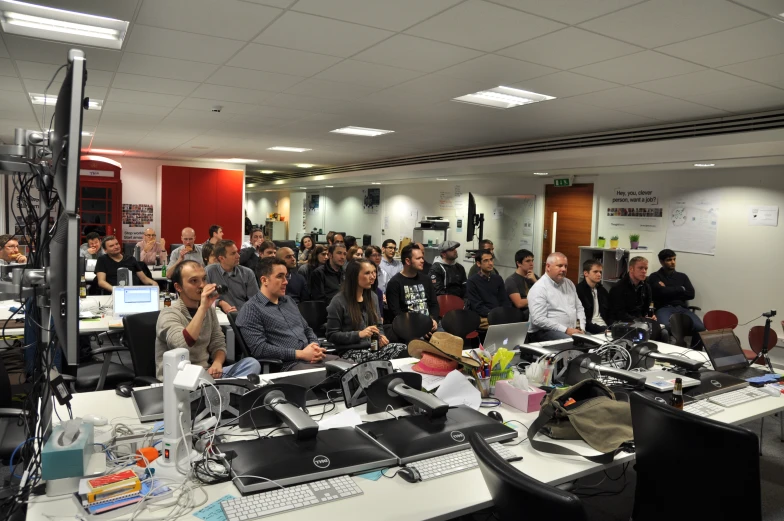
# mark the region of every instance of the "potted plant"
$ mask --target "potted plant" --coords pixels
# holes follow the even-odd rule
[[[629,238],[630,240],[631,248],[634,249],[638,249],[640,236],[639,234],[630,234]]]
[[[602,236],[599,236],[597,240],[597,244],[599,248],[604,248],[606,243],[606,239]]]
[[[611,237],[610,242],[610,247],[612,248],[616,248],[618,247],[618,243],[619,237],[616,235],[615,235]]]

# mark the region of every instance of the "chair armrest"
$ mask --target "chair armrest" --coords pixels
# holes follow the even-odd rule
[[[701,311],[701,308],[697,306],[687,306],[687,309],[689,309],[693,311]]]
[[[133,387],[140,386],[146,386],[154,384],[158,384],[161,382],[157,378],[149,376],[135,376],[133,379]]]
[[[91,350],[91,355],[95,355],[102,354],[109,352],[128,351],[128,348],[122,345],[113,345],[111,346],[103,347],[99,347]]]
[[[262,358],[256,360],[262,365],[266,364],[273,365],[282,365],[283,363],[284,362],[280,359]]]

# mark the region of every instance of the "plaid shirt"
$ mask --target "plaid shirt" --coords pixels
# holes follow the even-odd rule
[[[317,337],[300,313],[298,308],[291,298],[285,296],[280,298],[277,305],[273,303],[260,291],[243,306],[238,315],[236,322],[252,356],[256,358],[269,358],[280,359],[284,361],[283,369],[285,370],[296,363],[295,351],[303,349],[309,344],[317,341]]]

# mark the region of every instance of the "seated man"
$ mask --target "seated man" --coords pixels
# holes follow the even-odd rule
[[[494,245],[492,241],[488,239],[484,239],[479,242],[479,246],[477,252],[475,255],[475,260],[474,264],[470,269],[468,273],[469,278],[479,272],[481,268],[480,264],[480,260],[478,256],[478,252],[482,250],[486,250],[490,252],[494,258]],[[493,273],[498,274],[494,267]]]
[[[387,283],[386,292],[386,300],[392,319],[400,314],[408,312],[416,312],[431,316],[432,321],[431,333],[437,330],[440,311],[431,280],[423,272],[424,254],[416,245],[410,244],[401,249],[402,271],[393,276]]]
[[[179,263],[185,260],[191,260],[203,265],[203,261],[200,249],[195,244],[195,232],[191,227],[187,227],[182,230],[181,235],[182,245],[171,252],[170,263],[167,269],[167,277],[171,279],[170,275]]]
[[[254,271],[257,269],[258,263],[261,258],[270,257],[274,257],[276,254],[277,246],[271,241],[267,240],[263,240],[259,242],[257,241],[256,246],[248,248],[243,248],[240,252],[240,264]]]
[[[249,234],[250,240],[242,243],[241,250],[248,248],[257,248],[264,240],[264,234],[262,229],[257,227],[252,227]]]
[[[101,245],[101,238],[99,234],[95,232],[90,232],[85,236],[86,242],[80,246],[80,256],[89,259],[96,259],[100,256],[106,254]]]
[[[199,263],[185,260],[173,270],[171,279],[180,298],[173,301],[171,306],[162,308],[157,322],[155,346],[156,376],[159,380],[163,380],[163,355],[165,351],[177,348],[188,348],[190,362],[206,369],[213,378],[246,376],[250,374],[258,374],[261,370],[260,364],[256,359],[249,357],[229,366],[223,366],[226,358],[226,341],[215,310],[212,305],[218,297],[215,284],[207,283],[205,270]]]
[[[585,312],[572,281],[566,278],[568,266],[568,258],[560,252],[553,252],[547,258],[545,272],[533,286],[528,294],[528,301],[530,316],[530,324],[526,342],[529,343],[565,339],[575,334],[582,333],[581,324],[585,324]]]
[[[435,258],[429,273],[436,295],[453,295],[463,298],[465,297],[467,277],[464,266],[458,260],[458,254],[456,249],[460,247],[460,243],[453,241],[443,241],[440,246],[440,256]]]
[[[697,333],[706,329],[701,319],[691,310],[687,309],[688,301],[695,298],[695,290],[687,275],[676,271],[676,253],[670,249],[665,249],[659,252],[658,257],[662,267],[651,275],[648,280],[651,289],[655,311],[658,321],[665,327],[669,325],[670,318],[673,314],[680,313],[685,314],[691,318],[693,325],[692,347],[699,346],[700,338]]]
[[[0,235],[0,264],[10,264],[14,263],[23,264],[27,264],[27,256],[22,255],[19,251],[17,238],[16,240],[13,235]]]
[[[226,313],[239,310],[245,303],[256,295],[259,289],[258,282],[253,271],[239,264],[240,256],[234,241],[227,240],[218,242],[214,249],[214,254],[219,263],[207,266],[206,270],[208,282],[225,286],[227,291],[218,297],[218,306]]]
[[[610,323],[609,318],[609,293],[601,283],[603,271],[603,266],[598,260],[590,259],[583,263],[583,280],[577,285],[576,290],[579,298],[583,306],[586,318],[585,330],[589,333],[595,334],[605,332],[608,328]]]
[[[99,287],[111,294],[114,286],[118,286],[118,268],[127,268],[131,271],[133,279],[131,285],[143,285],[157,286],[157,282],[146,276],[142,270],[140,264],[132,257],[123,256],[121,244],[115,237],[110,235],[104,238],[102,247],[106,253],[98,258],[95,269],[96,280]]]
[[[328,261],[310,273],[309,285],[311,300],[321,301],[328,305],[333,297],[337,294],[344,279],[345,274],[343,267],[346,261],[346,250],[343,242],[335,242],[328,249]]]
[[[651,288],[646,281],[648,266],[648,261],[643,257],[638,256],[630,259],[628,272],[609,290],[610,324],[620,321],[631,321],[648,316],[652,300]]]
[[[487,329],[488,325],[487,317],[490,311],[498,307],[513,307],[507,294],[503,278],[495,272],[493,253],[487,250],[479,250],[476,254],[480,267],[480,271],[469,277],[466,286],[465,308],[479,313],[481,318],[480,329]]]
[[[165,254],[165,239],[156,240],[156,232],[151,228],[147,228],[144,232],[143,240],[136,244],[140,251],[140,261],[146,265],[158,265]]]
[[[286,293],[288,269],[284,261],[274,258],[266,258],[259,263],[260,290],[243,308],[238,314],[236,323],[252,355],[257,358],[282,359],[284,371],[323,368],[325,361],[337,359],[336,355],[327,355],[326,350],[320,347],[315,334],[299,311],[298,307]]]
[[[286,295],[292,299],[296,305],[300,302],[310,300],[310,294],[307,282],[303,276],[297,272],[297,257],[294,251],[290,248],[286,247],[281,247],[277,252],[276,258],[284,261],[288,269],[287,278],[288,282],[286,290]]]
[[[216,245],[223,240],[223,230],[221,226],[215,224],[210,227],[208,231],[209,238],[204,244],[210,243]]]
[[[529,290],[538,279],[533,271],[534,261],[534,256],[532,252],[526,249],[522,249],[517,251],[515,255],[516,271],[505,280],[505,288],[508,296],[514,306],[523,311],[524,320],[527,320],[529,315],[527,294]]]

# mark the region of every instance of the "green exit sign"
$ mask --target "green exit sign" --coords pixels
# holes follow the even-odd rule
[[[552,180],[555,187],[569,187],[571,183],[569,178],[556,178]]]

